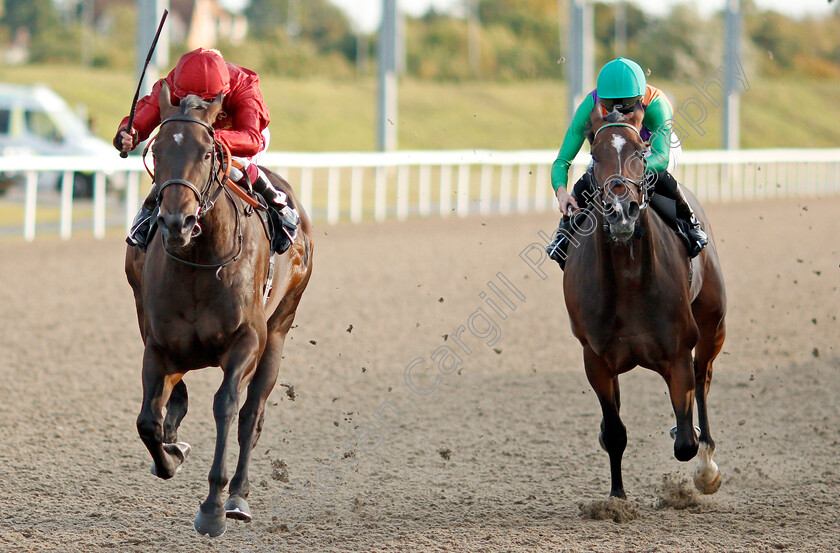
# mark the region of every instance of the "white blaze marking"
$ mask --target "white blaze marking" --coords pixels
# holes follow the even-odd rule
[[[616,134],[612,138],[612,144],[615,148],[620,157],[621,149],[622,149],[626,142],[624,138]]]
[[[173,137],[175,141],[178,145],[181,145],[183,141],[183,134],[181,133],[176,133]]]

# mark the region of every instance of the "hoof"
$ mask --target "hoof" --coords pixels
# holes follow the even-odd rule
[[[677,426],[675,426],[670,429],[669,434],[672,440],[677,438],[676,437],[677,431]],[[699,440],[700,433],[700,429],[699,427],[695,425],[694,427],[695,431],[695,434]]]
[[[231,495],[226,502],[224,506],[227,518],[248,522],[252,520],[248,503],[245,499],[238,495]]]
[[[170,476],[158,474],[155,463],[152,465],[150,469],[151,474],[167,480],[176,474],[181,470],[181,466],[191,451],[191,446],[185,442],[179,442],[175,443],[167,443],[163,444],[164,451],[178,459],[179,459],[178,464]]]
[[[206,513],[200,508],[194,522],[194,529],[201,535],[213,538],[218,537],[224,534],[226,530],[226,515],[223,513],[218,516]]]
[[[716,493],[722,485],[722,475],[719,469],[715,466],[714,476],[711,476],[710,471],[705,471],[698,469],[695,471],[694,480],[695,487],[703,494],[708,495]]]
[[[714,452],[714,448],[705,443],[701,443],[699,452],[700,462],[697,467],[694,474],[694,483],[696,488],[703,494],[712,494],[718,491],[722,482],[722,476],[718,466],[712,458]]]

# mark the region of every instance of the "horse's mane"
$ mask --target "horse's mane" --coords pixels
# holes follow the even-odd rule
[[[626,115],[615,110],[606,115],[605,119],[608,123],[612,123],[623,122],[627,121],[628,119]]]
[[[200,96],[189,94],[180,101],[179,110],[179,115],[185,115],[194,110],[205,110],[210,106],[211,102],[203,100]]]

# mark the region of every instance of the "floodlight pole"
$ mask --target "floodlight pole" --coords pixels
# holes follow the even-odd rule
[[[622,57],[626,56],[627,42],[627,5],[624,0],[621,0],[615,4],[615,36],[614,53],[615,57]]]
[[[164,11],[169,9],[169,0],[137,0],[138,15],[135,70],[138,81],[143,73],[146,57],[156,33],[161,15]],[[169,32],[165,27],[158,38],[158,43],[146,69],[145,76],[140,84],[140,95],[143,96],[151,90],[151,84],[159,79],[160,70],[167,67],[169,63]]]
[[[725,99],[723,119],[723,148],[729,150],[739,149],[740,145],[739,128],[739,114],[740,84],[735,77],[739,74],[740,59],[739,61],[741,25],[740,0],[727,0],[727,7],[725,17],[726,40],[724,65],[725,69]]]
[[[568,109],[569,122],[573,118],[575,111],[590,87],[594,84],[593,71],[594,36],[593,11],[591,3],[587,0],[569,0],[569,25],[568,32],[569,40],[566,59],[568,70],[567,77],[569,86]]]
[[[379,78],[377,142],[379,151],[391,151],[397,148],[398,115],[396,58],[397,40],[397,17],[396,0],[382,0],[382,20],[380,28],[378,47],[378,74]]]

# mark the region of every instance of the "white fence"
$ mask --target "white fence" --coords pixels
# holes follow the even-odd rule
[[[411,216],[436,216],[519,213],[556,209],[550,184],[550,166],[556,156],[556,150],[512,151],[469,150],[465,151],[404,151],[389,153],[266,153],[260,162],[284,175],[293,185],[312,220],[328,222],[401,219]],[[74,208],[78,227],[91,229],[95,237],[104,237],[107,227],[127,228],[150,184],[140,159],[134,155],[123,161],[114,151],[114,158],[98,159],[71,157],[0,157],[0,176],[23,175],[24,185],[0,198],[0,213],[13,222],[0,221],[5,234],[21,232],[26,240],[34,240],[37,228],[56,229],[62,238],[69,238],[74,228]],[[674,175],[707,202],[840,194],[840,149],[703,151],[684,151]],[[74,172],[93,173],[93,199],[73,198]],[[38,173],[61,173],[57,190],[45,190]],[[573,163],[571,179],[576,179],[586,167],[589,155],[582,154]]]

